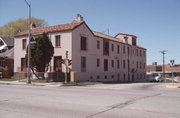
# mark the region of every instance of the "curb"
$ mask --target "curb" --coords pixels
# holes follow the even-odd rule
[[[180,88],[180,86],[174,85],[175,86],[171,85],[166,85],[166,88]]]
[[[39,86],[45,86],[58,87],[63,86],[60,84],[50,84],[52,83],[48,84],[37,83],[33,83],[29,84],[22,82],[4,82],[0,81],[0,84],[9,85],[26,85]]]

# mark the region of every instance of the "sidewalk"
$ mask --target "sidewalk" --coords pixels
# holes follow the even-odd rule
[[[168,88],[180,88],[180,83],[170,83],[165,86]]]
[[[63,85],[63,83],[61,82],[56,82],[42,83],[37,83],[33,82],[30,84],[25,83],[27,82],[12,81],[0,81],[0,84],[13,85],[29,85],[42,86],[46,86],[59,87]]]

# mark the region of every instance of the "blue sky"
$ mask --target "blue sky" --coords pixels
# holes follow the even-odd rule
[[[111,36],[113,36],[119,32],[133,34],[138,37],[138,44],[146,48],[147,48],[147,63],[150,64],[154,61],[158,61],[158,64],[162,64],[162,54],[158,51],[163,50],[168,50],[166,57],[166,63],[169,63],[170,59],[175,59],[175,64],[180,64],[180,6],[180,0],[28,0],[32,6],[32,16],[43,19],[49,24],[47,25],[53,25],[67,23],[73,21],[77,13],[81,14],[91,29],[100,32],[102,32],[109,28]],[[19,18],[24,18],[28,17],[28,8],[24,0],[0,0],[0,27],[7,23],[15,20]]]

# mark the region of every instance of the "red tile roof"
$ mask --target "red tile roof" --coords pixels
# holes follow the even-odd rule
[[[145,50],[147,49],[141,46],[137,45],[135,46],[138,48],[140,48]]]
[[[115,41],[123,43],[122,42],[122,41],[117,38],[104,34],[99,32],[93,31],[93,33],[95,36],[100,37],[106,39],[112,40]]]
[[[54,32],[67,31],[72,30],[76,28],[82,24],[84,23],[87,24],[83,21],[79,22],[78,21],[74,21],[72,22],[67,24],[63,24],[51,26],[43,27],[39,27],[31,29],[31,33],[34,35],[41,34],[44,32],[48,33],[50,32]],[[114,37],[98,32],[94,31],[92,31],[92,32],[94,36],[106,39],[112,40],[117,42],[125,44],[124,43],[123,41],[118,39],[118,38],[115,37],[118,35],[122,35],[135,36],[133,35],[121,33],[119,33]],[[15,37],[25,36],[28,35],[28,30],[21,32],[16,35]],[[140,46],[135,46],[138,48],[139,48],[146,49]],[[89,27],[88,28],[91,30]]]
[[[119,35],[124,35],[128,36],[137,37],[135,35],[122,33],[118,33],[115,37],[117,37]]]
[[[105,34],[94,31],[93,30],[93,34],[98,37],[111,40],[125,44],[123,41],[115,37],[110,36]],[[146,49],[138,45],[135,46],[138,48],[145,49],[146,51]],[[125,34],[129,36],[133,36],[135,35]],[[124,34],[122,33],[118,33],[118,35],[120,34]]]
[[[53,32],[66,31],[75,29],[77,27],[83,23],[83,22],[84,21],[80,22],[75,21],[67,24],[63,24],[51,26],[43,27],[39,27],[31,29],[31,33],[34,34],[39,34],[44,32],[48,33],[49,32]],[[25,30],[25,31],[18,33],[15,37],[25,36],[28,35],[28,30]]]

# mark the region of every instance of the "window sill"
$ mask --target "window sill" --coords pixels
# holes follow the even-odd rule
[[[55,46],[55,48],[61,48],[61,46]]]
[[[87,50],[80,50],[80,52],[87,52]]]

